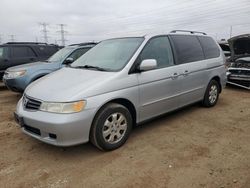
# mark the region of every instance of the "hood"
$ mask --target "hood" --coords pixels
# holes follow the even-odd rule
[[[14,71],[27,70],[35,68],[36,69],[50,69],[50,67],[54,67],[59,65],[58,64],[57,62],[52,62],[54,63],[50,62],[49,63],[47,62],[33,62],[35,63],[30,63],[16,66],[8,68],[7,71]]]
[[[231,60],[236,60],[237,58],[250,56],[250,34],[246,34],[242,35],[236,36],[228,40],[229,46],[230,46],[231,54]]]
[[[25,94],[29,96],[43,101],[52,102],[69,102],[83,99],[86,97],[100,94],[106,92],[107,88],[102,86],[106,84],[111,79],[118,73],[114,72],[107,72],[85,69],[63,68],[42,78],[36,81],[29,85],[25,91]]]

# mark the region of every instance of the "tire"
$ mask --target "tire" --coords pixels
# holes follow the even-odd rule
[[[203,101],[203,106],[207,107],[211,107],[215,106],[219,98],[219,87],[220,89],[219,83],[215,80],[211,80],[208,85],[206,91]]]
[[[132,117],[128,109],[122,105],[114,103],[110,103],[105,106],[99,111],[94,119],[91,129],[90,134],[90,140],[94,146],[95,145],[98,148],[105,151],[113,150],[118,148],[124,144],[128,138],[132,128]]]

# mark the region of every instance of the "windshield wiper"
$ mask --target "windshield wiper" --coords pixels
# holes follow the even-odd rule
[[[101,71],[108,71],[106,69],[96,66],[88,65],[85,65],[81,66],[69,66],[72,68],[86,69],[95,69]]]

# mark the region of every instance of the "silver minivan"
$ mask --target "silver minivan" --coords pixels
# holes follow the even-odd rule
[[[46,76],[32,83],[25,91],[23,96],[18,103],[14,118],[21,126],[23,132],[35,138],[47,143],[59,146],[72,146],[90,141],[101,150],[113,150],[124,144],[128,138],[133,126],[158,116],[190,104],[201,101],[204,106],[211,107],[216,104],[220,93],[226,82],[225,56],[215,40],[203,33],[192,32],[188,33],[174,31],[165,35],[159,35],[110,39],[101,42],[69,66]]]

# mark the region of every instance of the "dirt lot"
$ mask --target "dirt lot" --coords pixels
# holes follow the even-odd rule
[[[110,152],[101,152],[89,144],[66,148],[59,148],[45,144],[23,134],[13,119],[13,112],[20,95],[8,91],[0,85],[0,187],[120,187],[187,187],[207,187],[211,188],[234,187],[250,187],[250,93],[244,90],[230,87],[224,90],[216,107],[208,109],[201,107],[197,104],[157,119],[134,129],[131,136],[126,144],[118,150]]]

